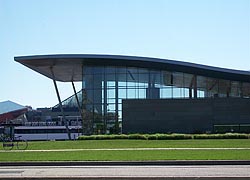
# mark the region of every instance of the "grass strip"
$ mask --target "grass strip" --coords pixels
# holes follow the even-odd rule
[[[42,152],[10,152],[0,152],[0,161],[133,161],[140,160],[138,161],[151,160],[250,160],[250,150],[209,150],[159,150],[135,150],[131,151],[123,150],[116,150],[108,151],[104,150],[96,151],[91,150],[79,151]],[[225,139],[213,140],[215,139],[205,140],[192,139],[190,140],[106,140],[98,141],[94,140],[76,141],[39,141],[29,142],[28,150],[40,150],[73,149],[104,149],[127,148],[250,148],[250,139]]]
[[[28,150],[36,150],[65,149],[99,149],[122,148],[250,148],[250,139],[220,139],[216,140],[212,139],[208,140],[203,140],[193,139],[191,140],[106,140],[98,141],[94,140],[76,141],[34,141],[29,142]],[[0,150],[4,150],[1,145]],[[13,148],[16,149],[16,147]]]
[[[196,151],[190,150],[186,150],[180,151],[170,150],[166,151],[162,150],[147,151],[147,150],[129,151],[123,150],[125,151],[94,151],[89,150],[89,151],[64,152],[0,152],[0,161],[9,161],[7,162],[16,161],[136,161],[159,160],[250,160],[250,150],[194,150]]]

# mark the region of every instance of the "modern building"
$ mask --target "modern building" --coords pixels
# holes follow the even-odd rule
[[[14,102],[7,100],[9,101],[6,101],[0,102],[0,134],[6,134],[12,138],[14,137],[14,127],[13,129],[14,124],[22,122],[25,118],[26,120],[25,114],[28,110],[28,107],[23,106]]]
[[[21,137],[21,139],[30,140],[61,140],[68,139],[68,133],[64,123],[62,119],[62,114],[57,107],[47,108],[40,108],[36,110],[32,109],[32,107],[27,106],[23,106],[14,102],[10,101],[4,101],[0,103],[0,133],[8,136],[11,138],[17,137]],[[77,108],[70,108],[65,110],[67,118],[68,129],[71,139],[76,139],[80,135],[82,130],[81,121],[81,116],[80,116]]]
[[[18,117],[19,119],[23,119],[22,115],[23,116],[28,110],[28,108],[26,107],[11,101],[2,101],[4,102],[0,102],[0,124],[5,123],[9,123],[10,120],[13,120],[18,121]]]
[[[82,118],[82,127],[83,134],[104,133],[141,133],[170,132],[184,132],[188,133],[199,132],[211,132],[223,128],[230,127],[230,130],[246,130],[250,124],[250,72],[246,71],[234,70],[164,59],[129,56],[80,54],[68,54],[66,55],[48,55],[26,56],[15,57],[16,61],[53,80],[59,102],[54,108],[60,109],[62,118],[66,121],[65,111],[70,108],[77,109]],[[62,102],[57,87],[56,81],[67,82],[71,82],[75,95],[68,99]],[[82,82],[82,90],[77,93],[74,84],[77,81]]]

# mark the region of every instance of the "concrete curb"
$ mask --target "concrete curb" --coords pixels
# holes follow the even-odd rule
[[[0,178],[2,180],[18,180],[22,179],[29,180],[45,180],[43,179],[50,180],[119,180],[117,179],[124,180],[249,180],[249,177],[209,177],[169,177],[109,177],[105,176],[107,177],[6,177]]]
[[[27,162],[0,162],[0,166],[176,166],[183,166],[204,165],[250,165],[250,160],[214,160],[216,161],[210,160],[174,160],[172,161],[53,161],[31,162],[33,161]]]
[[[119,180],[117,179],[126,180],[199,180],[197,179],[202,180],[249,180],[249,177],[209,177],[169,177],[110,177],[104,176],[106,177],[6,177],[0,178],[2,180],[18,180],[22,179],[29,180],[45,180],[43,179],[50,180]]]

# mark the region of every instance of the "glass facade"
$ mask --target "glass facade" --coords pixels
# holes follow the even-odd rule
[[[80,102],[82,102],[83,116],[85,124],[83,124],[83,130],[85,134],[114,133],[121,133],[122,111],[122,99],[156,99],[179,98],[198,98],[221,97],[241,97],[250,98],[250,83],[246,83],[237,81],[232,81],[224,79],[218,79],[179,72],[175,72],[145,68],[127,67],[97,66],[83,66],[83,78]]]

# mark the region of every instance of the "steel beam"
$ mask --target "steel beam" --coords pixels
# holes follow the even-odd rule
[[[52,66],[51,69],[50,67],[51,73],[53,78],[52,78],[56,92],[59,103],[60,108],[62,115],[63,121],[65,125],[69,140],[71,140],[71,135],[69,130],[68,123],[65,117],[65,114],[63,109],[61,100],[58,88],[56,82],[54,73],[53,68]]]
[[[72,81],[72,85],[75,97],[77,102],[78,110],[81,116],[82,120],[82,130],[83,128],[83,120],[84,122],[83,110],[81,108],[80,102],[78,98],[75,86],[73,80]],[[83,130],[82,133],[83,135]]]

